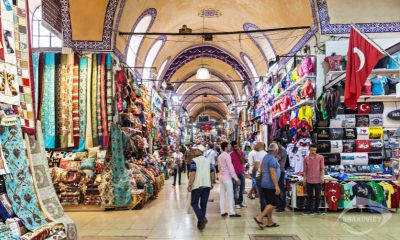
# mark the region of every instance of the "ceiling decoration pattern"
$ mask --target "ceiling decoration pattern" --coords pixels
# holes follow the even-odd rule
[[[190,92],[186,93],[188,95],[184,95],[182,99],[182,105],[186,107],[192,101],[196,98],[203,96],[201,95],[191,95],[194,94],[202,94],[207,95],[207,93],[212,94],[220,94],[218,95],[212,95],[222,100],[220,101],[230,101],[230,98],[229,100],[228,95],[223,95],[224,92],[222,92],[214,88],[208,87],[203,85],[197,88],[193,88],[189,89],[191,90]],[[203,92],[206,91],[208,92]]]
[[[263,56],[266,63],[268,63],[270,59],[266,56],[264,51],[262,47],[259,45],[257,41],[251,33],[246,33],[257,47]],[[243,24],[243,29],[246,31],[253,29],[255,29],[259,30],[260,28],[254,24],[250,23],[247,23]],[[276,51],[268,37],[263,33],[261,33],[269,44],[274,54],[274,58],[277,54]]]
[[[240,52],[240,55],[242,60],[248,68],[250,73],[252,73],[254,81],[256,79],[259,79],[259,74],[258,74],[253,61],[246,53],[242,52]],[[247,62],[246,60],[247,57]],[[252,66],[249,65],[251,64]]]
[[[238,96],[235,92],[230,84],[227,83],[230,83],[226,81],[223,75],[216,71],[212,69],[209,69],[210,74],[213,75],[221,80],[221,83],[225,84],[230,90],[230,93],[231,91],[233,97],[235,100],[236,101],[238,100]],[[182,84],[186,84],[184,83],[191,78],[196,75],[196,71],[194,71],[189,73],[182,79],[184,80],[180,82],[175,84],[175,87],[174,87],[176,91],[179,91],[180,87],[184,85]],[[203,83],[200,81],[199,81],[199,84]],[[198,85],[198,84],[194,84],[193,82],[193,85]]]
[[[319,18],[320,20],[320,26],[322,34],[346,34],[350,32],[351,24],[330,24],[330,19],[328,10],[328,6],[326,0],[317,0]],[[376,23],[354,24],[365,33],[373,33],[396,32],[400,32],[400,22],[394,22],[390,23]]]
[[[204,45],[202,46],[198,46],[187,49],[182,52],[175,57],[168,67],[168,69],[164,75],[164,79],[167,83],[176,71],[187,63],[196,59],[201,58],[214,58],[222,61],[226,63],[241,74],[246,82],[250,83],[250,79],[249,75],[245,69],[240,63],[239,61],[225,51],[218,48],[219,47],[208,45]],[[251,90],[252,86],[249,83],[248,86]]]
[[[119,52],[120,53],[116,46],[116,41],[118,34],[118,30],[121,18],[124,8],[126,0],[121,0],[121,1],[117,17],[115,21],[116,22],[114,28],[115,31],[113,41],[113,50],[115,50]]]
[[[155,39],[150,47],[147,52],[145,56],[144,66],[145,68],[149,67],[153,67],[155,60],[164,46],[167,39],[168,38],[164,35],[160,35],[162,36],[159,36]],[[146,66],[147,58],[148,58],[151,51],[153,47],[158,41],[162,41],[162,43],[159,49],[155,55],[151,66]],[[144,73],[145,69],[144,68],[142,72]],[[149,77],[153,79],[151,76]],[[151,75],[151,74],[152,73],[148,74]],[[141,75],[144,76],[144,74]],[[139,48],[140,50],[140,47]]]
[[[60,0],[61,6],[61,13],[63,29],[63,43],[65,47],[70,47],[77,50],[111,50],[111,43],[113,31],[113,25],[115,13],[119,2],[119,0],[109,0],[108,3],[104,21],[103,30],[103,35],[101,41],[78,41],[72,40],[72,29],[71,24],[70,11],[69,0]]]

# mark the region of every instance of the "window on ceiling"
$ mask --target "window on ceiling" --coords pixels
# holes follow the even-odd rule
[[[141,35],[132,35],[129,42],[127,54],[126,63],[131,67],[135,67],[136,65],[137,57],[140,46],[145,36]],[[142,18],[138,19],[136,26],[133,31],[134,32],[147,32],[149,29],[151,25],[153,17],[151,14],[147,14],[142,17]]]
[[[145,58],[144,66],[143,71],[142,78],[145,79],[148,87],[151,87],[150,82],[148,79],[153,79],[153,76],[151,76],[152,71],[153,72],[151,67],[153,67],[154,62],[158,54],[162,48],[166,39],[166,37],[164,36],[160,36],[162,37],[157,38],[154,42],[147,54]]]
[[[242,52],[241,55],[243,60],[246,64],[250,70],[254,79],[255,82],[258,82],[259,79],[258,74],[254,65],[252,61],[246,54]]]
[[[54,49],[58,49],[62,47],[62,40],[57,36],[45,27],[43,26],[42,21],[42,7],[40,6],[38,7],[37,7],[33,14],[32,19],[32,48],[34,49],[49,48]]]
[[[276,57],[276,53],[270,41],[267,36],[263,33],[259,32],[260,33],[247,33],[248,35],[257,46],[262,52],[264,56],[268,60],[274,59]],[[253,24],[248,23],[250,24],[245,24],[243,27],[245,31],[254,30],[260,30],[258,29],[260,28]]]
[[[157,80],[160,80],[162,74],[169,60],[169,56],[168,58],[164,60],[164,61],[158,70]]]

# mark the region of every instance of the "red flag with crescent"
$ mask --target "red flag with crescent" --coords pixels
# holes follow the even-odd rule
[[[352,26],[350,34],[349,46],[348,51],[348,59],[346,69],[345,91],[344,96],[344,103],[348,108],[355,109],[357,105],[357,101],[361,94],[361,90],[372,70],[379,60],[383,55],[383,52],[377,48],[374,44],[363,36],[356,28]]]

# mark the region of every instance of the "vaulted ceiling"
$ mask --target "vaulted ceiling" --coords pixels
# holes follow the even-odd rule
[[[103,36],[103,45],[98,43],[99,49],[109,44],[121,59],[138,67],[156,67],[150,74],[151,79],[159,79],[173,84],[176,91],[181,96],[182,104],[189,112],[190,116],[194,117],[206,113],[219,120],[229,117],[228,102],[237,103],[246,92],[253,91],[256,77],[266,75],[268,68],[268,62],[278,55],[285,55],[292,52],[310,30],[306,29],[275,31],[261,33],[226,35],[213,35],[213,41],[204,42],[201,36],[144,36],[120,35],[119,32],[139,32],[176,33],[184,24],[195,32],[221,32],[311,26],[315,23],[315,9],[313,0],[202,0],[86,0],[84,5],[78,0],[69,0],[71,29],[70,37],[76,49],[86,45],[77,41],[100,41]],[[194,74],[201,64],[205,64],[210,71],[212,78],[208,81],[197,81]],[[106,31],[110,26],[114,31],[108,38]],[[156,43],[159,47],[159,51],[151,50]],[[160,88],[162,81],[156,81],[155,85]],[[138,69],[139,74],[143,74],[143,69]]]

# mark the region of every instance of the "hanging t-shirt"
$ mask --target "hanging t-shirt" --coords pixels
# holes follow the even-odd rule
[[[350,153],[355,152],[356,146],[355,140],[344,140],[343,143],[343,152],[346,153]]]
[[[383,128],[381,127],[369,127],[370,137],[370,139],[382,139],[383,135]]]
[[[339,201],[339,208],[350,209],[352,209],[356,204],[356,199],[353,193],[353,191],[352,187],[357,184],[354,182],[349,182],[351,183],[343,184],[341,185],[342,189],[342,199],[343,200]]]
[[[329,183],[325,183],[325,194],[326,200],[328,204],[329,210],[336,211],[337,211],[338,207],[338,201],[342,199],[342,190],[340,184],[336,183],[328,182]]]
[[[356,140],[356,152],[370,152],[370,140]]]
[[[384,182],[380,182],[379,185],[381,185],[383,187],[384,191],[384,193],[387,205],[388,208],[392,208],[391,203],[391,197],[394,192],[394,188],[391,184]]]
[[[391,196],[391,207],[394,208],[399,208],[400,206],[400,186],[396,185],[393,185],[394,192],[393,193]]]
[[[323,60],[329,64],[329,70],[332,71],[336,71],[341,70],[340,67],[340,63],[343,57],[342,55],[336,55],[332,56],[328,56]]]
[[[334,140],[330,141],[331,143],[331,153],[342,153],[343,151],[343,142],[340,140]]]
[[[368,127],[369,125],[369,115],[356,115],[356,127]]]
[[[374,205],[379,205],[384,201],[386,201],[385,198],[383,187],[374,181],[371,181],[366,184],[370,186],[371,186],[374,192],[374,198],[371,198],[371,204]]]
[[[369,124],[371,127],[376,126],[383,126],[383,115],[381,114],[370,114],[369,117]]]
[[[381,77],[372,78],[371,80],[372,86],[372,95],[385,95],[385,84],[386,86],[388,82],[388,78],[385,76],[383,76]]]
[[[309,146],[312,142],[310,138],[301,138],[296,144],[297,151],[293,160],[294,160],[294,168],[295,172],[303,172],[303,167],[304,157],[309,155]]]
[[[374,192],[371,186],[368,185],[364,182],[360,182],[358,183],[352,187],[353,192],[356,197],[356,204],[366,206],[364,205],[369,205],[369,199],[375,198],[374,197]]]
[[[306,105],[301,107],[298,112],[298,116],[299,120],[306,120],[309,124],[311,127],[312,125],[313,110],[311,106]]]

